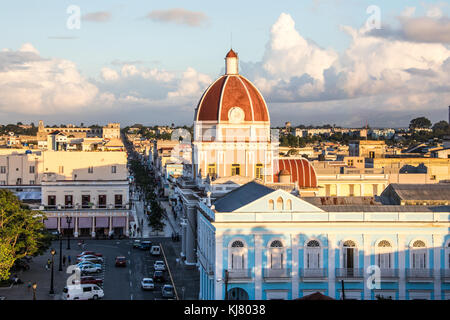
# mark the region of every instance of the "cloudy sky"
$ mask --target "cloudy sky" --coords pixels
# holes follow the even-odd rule
[[[240,59],[240,73],[250,79],[262,92],[268,104],[273,126],[289,121],[293,124],[332,124],[348,126],[406,126],[413,117],[426,116],[434,122],[448,119],[450,100],[450,7],[449,1],[359,0],[202,1],[74,0],[15,0],[2,5],[0,16],[0,123],[37,121],[41,119],[50,124],[69,123],[102,124],[115,120],[125,125],[139,123],[148,125],[163,124],[191,125],[196,104],[207,86],[224,72],[224,56],[231,46],[238,52]]]

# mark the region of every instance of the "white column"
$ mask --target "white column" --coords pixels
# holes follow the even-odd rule
[[[129,213],[127,213],[126,219],[125,234],[128,238],[129,235]]]
[[[91,217],[92,219],[92,224],[91,235],[94,239],[95,235],[95,217]]]
[[[370,264],[371,251],[370,236],[366,234],[363,234],[363,244],[364,264],[363,268],[364,280],[364,300],[370,300],[371,298],[370,290],[367,284],[367,281],[369,274],[366,273],[367,268]]]
[[[364,196],[364,185],[365,184],[361,183],[360,192],[361,192],[361,196]]]
[[[112,222],[113,219],[111,215],[109,218],[109,235],[111,235],[113,231],[112,230],[112,224],[113,220]]]
[[[328,295],[333,298],[335,298],[336,294],[335,289],[335,257],[335,243],[336,239],[334,234],[328,234]]]
[[[398,237],[398,256],[399,262],[398,260],[399,276],[399,300],[405,300],[406,298],[406,285],[405,280],[406,282],[405,275],[406,275],[405,258],[406,257],[405,250],[407,249],[405,245],[405,237],[403,234],[399,234]]]
[[[57,217],[57,228],[59,233],[61,233],[61,217]]]
[[[434,300],[441,300],[441,279],[440,270],[441,270],[440,266],[441,264],[440,253],[443,243],[442,245],[443,238],[442,240],[442,235],[434,234],[433,237],[433,248],[434,260],[433,258],[434,266],[433,270],[434,280]]]
[[[292,260],[292,299],[295,299],[299,297],[299,263],[298,242],[298,238],[297,234],[291,234]]]
[[[262,298],[262,271],[263,273],[262,266],[262,253],[263,249],[262,242],[262,237],[259,233],[254,235],[255,247],[255,266],[254,264],[255,272],[255,300],[261,300]]]
[[[77,238],[79,234],[79,219],[78,217],[74,217],[74,237],[76,237]]]
[[[215,300],[222,300],[224,299],[223,292],[224,278],[223,255],[223,240],[222,235],[218,235],[216,234],[215,257]]]

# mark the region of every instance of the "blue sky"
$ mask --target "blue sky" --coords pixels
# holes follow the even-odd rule
[[[116,99],[130,96],[135,90],[126,85],[111,84],[102,77],[102,69],[106,68],[120,72],[120,65],[126,64],[135,66],[139,70],[157,70],[172,73],[182,81],[183,73],[192,67],[198,74],[209,76],[213,81],[223,70],[223,58],[231,43],[231,33],[233,46],[239,53],[243,73],[246,65],[255,64],[255,69],[246,76],[260,84],[263,78],[275,81],[275,87],[263,91],[278,124],[283,122],[283,116],[287,119],[298,118],[298,123],[302,123],[302,115],[307,115],[304,122],[317,124],[336,119],[335,115],[315,117],[310,111],[310,102],[327,104],[324,113],[340,104],[338,100],[324,92],[311,98],[299,98],[285,99],[274,92],[287,82],[293,84],[302,74],[295,74],[288,78],[281,75],[268,77],[264,68],[275,55],[270,43],[276,35],[270,32],[285,12],[295,24],[295,31],[313,47],[332,51],[337,55],[343,55],[356,40],[340,28],[345,25],[357,30],[364,25],[369,16],[365,11],[374,1],[353,0],[269,1],[163,1],[74,1],[48,0],[32,1],[15,0],[3,5],[0,15],[1,50],[7,48],[16,52],[25,44],[30,44],[42,59],[62,59],[72,62],[80,76],[99,90],[92,96],[104,93],[112,94]],[[402,27],[398,18],[407,7],[415,8],[414,17],[434,16],[429,11],[437,7],[438,15],[432,19],[440,19],[445,23],[450,11],[450,5],[440,1],[392,1],[375,1],[381,11],[381,23],[395,29]],[[9,121],[19,120],[23,118],[35,119],[40,116],[49,121],[66,122],[64,108],[59,108],[53,98],[53,106],[46,108],[44,99],[39,107],[34,108],[35,112],[16,112],[0,105],[0,116]],[[197,26],[152,20],[146,16],[153,11],[166,11],[174,8],[181,8],[187,12],[201,13],[205,19]],[[70,5],[80,6],[81,15],[101,12],[109,14],[107,21],[99,22],[82,20],[80,30],[70,30],[65,26],[69,15],[66,11]],[[200,78],[198,93],[189,93],[189,97],[179,102],[180,117],[176,120],[181,124],[189,124],[196,102],[207,85],[205,78]],[[150,111],[162,104],[172,105],[171,101],[154,100],[145,92],[138,92],[134,98],[145,98]],[[120,113],[117,106],[110,109],[111,120],[134,121],[129,117]],[[92,97],[83,101],[92,116],[101,115],[106,109],[99,110],[97,114],[92,114],[96,103]],[[76,112],[74,119],[89,122],[102,122],[101,119],[90,119],[84,108],[81,113]],[[144,122],[171,121],[161,115],[156,117],[144,114]],[[447,112],[437,111],[439,106],[434,106],[428,114],[434,121]],[[364,121],[364,112],[352,123],[343,121],[349,116],[342,117],[342,125],[354,125]],[[145,112],[145,104],[130,106],[137,112]],[[378,93],[368,95],[367,100],[382,101]],[[357,97],[345,96],[353,102],[365,98],[363,94]],[[441,51],[449,48],[449,43],[443,40]],[[143,82],[135,86],[141,88],[152,83]],[[399,109],[405,110],[405,106],[398,98]],[[396,113],[389,104],[384,110]],[[53,109],[51,115],[39,111]],[[157,85],[148,89],[151,93],[156,91]],[[178,90],[175,82],[170,90],[162,91]],[[411,115],[428,110],[424,107]],[[405,119],[398,125],[403,125],[411,119]],[[446,59],[439,58],[439,63],[443,64]],[[406,42],[418,42],[408,38]],[[382,125],[381,117],[376,124]],[[407,115],[403,113],[396,121]],[[439,97],[433,97],[432,101],[437,101]],[[413,64],[409,69],[417,69]],[[389,101],[397,101],[392,96]],[[297,87],[292,89],[298,93]]]

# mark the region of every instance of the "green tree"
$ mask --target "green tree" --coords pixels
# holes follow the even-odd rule
[[[434,124],[432,128],[433,132],[433,133],[435,136],[439,136],[443,135],[450,134],[450,127],[448,122],[443,120]]]
[[[20,259],[26,256],[36,255],[46,250],[49,245],[49,239],[45,231],[44,225],[41,221],[45,216],[42,212],[29,210],[27,206],[22,205],[16,196],[10,191],[2,189],[0,191],[0,280],[5,280],[9,278],[10,274],[10,270],[16,260]]]
[[[422,128],[430,128],[432,125],[431,121],[425,117],[417,117],[419,118],[412,119],[410,122],[409,128],[411,129]]]

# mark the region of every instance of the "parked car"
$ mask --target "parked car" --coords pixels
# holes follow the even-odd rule
[[[174,288],[172,285],[167,284],[162,287],[162,297],[167,298],[174,298],[175,295]]]
[[[136,240],[133,241],[133,248],[140,248],[141,242],[141,241],[136,239]]]
[[[93,251],[84,251],[80,254],[76,256],[79,257],[87,255],[92,255],[100,257],[102,257],[102,254],[100,253],[96,253]]]
[[[139,249],[140,248],[142,250],[147,250],[151,248],[152,244],[152,242],[150,241],[141,241]]]
[[[101,264],[97,264],[89,261],[82,261],[77,264],[77,266],[94,266],[99,268],[102,269],[102,265]]]
[[[82,275],[87,274],[94,273],[98,273],[102,271],[102,268],[98,266],[92,265],[82,265],[77,267],[80,269]]]
[[[118,256],[117,258],[116,256],[115,262],[115,266],[118,267],[126,267],[126,257],[122,256]]]
[[[163,271],[155,271],[153,275],[153,280],[156,282],[164,282],[165,280]]]
[[[102,286],[103,282],[103,279],[92,276],[82,276],[80,279],[80,283],[78,284],[95,284],[101,286]],[[76,284],[74,279],[73,281],[72,279],[72,284]]]
[[[84,300],[93,299],[95,300],[104,297],[104,293],[102,289],[98,286],[94,284],[83,284],[79,285],[74,285],[68,286],[63,288],[63,299],[68,300]]]
[[[92,255],[86,255],[84,256],[78,257],[77,260],[79,262],[85,261],[89,261],[95,263],[103,263],[104,261],[105,260],[101,257],[96,256]]]
[[[155,270],[159,270],[164,271],[166,269],[165,266],[164,262],[160,260],[158,262],[157,260],[154,264],[154,268]]]
[[[141,288],[144,290],[153,290],[154,288],[154,282],[152,278],[143,278],[141,282]]]
[[[154,256],[159,256],[161,252],[161,249],[159,245],[155,245],[153,246],[152,246],[150,250],[150,254]]]

